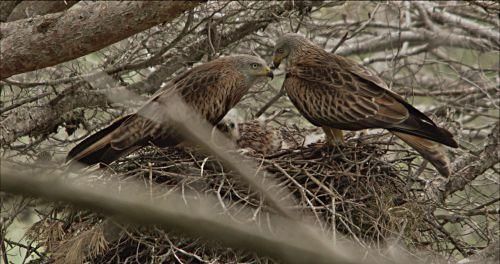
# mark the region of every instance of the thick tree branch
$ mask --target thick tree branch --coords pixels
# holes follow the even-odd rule
[[[470,33],[477,36],[483,37],[497,44],[500,43],[500,33],[498,32],[498,28],[487,27],[483,26],[463,17],[449,13],[443,10],[436,9],[431,2],[425,3],[424,1],[421,5],[425,5],[425,9],[432,18],[442,23],[446,23],[453,27],[453,26],[457,26]]]
[[[69,93],[56,103],[54,99],[40,107],[24,107],[16,109],[0,122],[0,129],[1,133],[0,144],[8,144],[16,140],[18,137],[27,135],[36,136],[48,134],[54,132],[57,128],[57,126],[69,118],[66,114],[79,107],[100,107],[105,106],[108,102],[105,96],[101,93],[90,94],[80,91]]]
[[[452,171],[455,172],[453,176],[446,184],[444,189],[446,196],[462,189],[466,186],[473,180],[484,173],[486,171],[500,162],[500,146],[499,142],[500,130],[500,122],[497,122],[489,136],[486,145],[483,150],[479,155],[469,154],[463,156],[452,163]]]
[[[77,0],[65,1],[58,0],[56,1],[23,1],[18,5],[16,7],[11,13],[6,21],[14,21],[31,17],[40,16],[52,13],[60,12],[65,10],[76,4],[78,2]]]
[[[79,2],[67,11],[30,19],[26,19],[8,23],[2,24],[1,30],[9,33],[2,38],[0,44],[2,55],[0,66],[0,79],[14,75],[58,64],[93,52],[163,22],[170,21],[184,12],[193,8],[198,5],[201,1],[185,2],[138,1],[114,2]]]
[[[6,22],[13,11],[22,1],[23,0],[18,0],[14,1],[1,1],[0,4],[0,22]]]
[[[500,122],[497,122],[490,134],[483,150],[479,153],[471,153],[465,154],[453,162],[451,166],[453,172],[452,176],[448,181],[438,178],[430,183],[427,187],[427,194],[431,199],[442,202],[450,195],[458,191],[462,190],[467,186],[475,179],[500,162],[500,145],[499,141],[500,133]]]
[[[340,55],[347,56],[352,54],[374,52],[386,49],[388,47],[400,47],[404,42],[408,42],[413,45],[428,44],[434,47],[441,46],[456,47],[468,49],[472,49],[482,51],[497,50],[498,46],[494,44],[490,41],[485,39],[462,35],[443,30],[436,32],[421,28],[413,31],[393,32],[389,32],[386,34],[375,37],[370,36],[364,41],[359,42],[359,39],[353,39],[345,41],[344,45],[338,49],[336,53]]]

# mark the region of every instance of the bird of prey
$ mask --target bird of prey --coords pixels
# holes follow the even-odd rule
[[[266,155],[277,151],[281,149],[282,141],[281,135],[279,131],[267,125],[267,119],[261,118],[240,123],[238,123],[230,117],[224,117],[216,126],[221,132],[225,134],[240,148],[253,150],[254,152]]]
[[[236,143],[236,142],[240,137],[240,133],[239,126],[238,122],[226,116],[214,127],[217,129],[223,134],[227,136],[232,142]]]
[[[389,90],[386,84],[382,79],[351,59],[327,52],[303,36],[292,33],[281,36],[275,45],[273,55],[273,67],[278,68],[283,59],[286,59],[286,75],[283,85],[289,98],[303,116],[314,125],[322,127],[330,144],[336,144],[343,143],[343,137],[342,130],[359,130],[373,128],[385,128],[412,147],[434,166],[444,176],[450,176],[449,160],[441,144],[456,148],[458,145],[449,131],[436,125],[431,119],[408,103],[400,96]]]
[[[255,56],[245,55],[235,55],[222,57],[194,67],[171,80],[161,89],[144,105],[135,113],[123,117],[117,120],[109,126],[99,131],[87,138],[72,149],[66,159],[70,161],[78,161],[87,165],[99,163],[109,164],[119,158],[150,143],[163,147],[176,145],[182,141],[182,137],[175,133],[175,129],[159,122],[165,114],[160,107],[156,109],[152,107],[161,103],[165,103],[174,96],[178,96],[192,109],[213,125],[217,124],[231,108],[237,104],[243,96],[255,82],[273,76],[272,70],[267,66],[264,60]]]

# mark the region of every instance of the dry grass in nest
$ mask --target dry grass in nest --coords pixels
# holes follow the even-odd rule
[[[387,149],[377,144],[358,144],[351,142],[346,146],[334,148],[319,144],[285,150],[266,156],[248,152],[247,158],[256,160],[260,165],[259,169],[272,174],[279,180],[282,188],[288,188],[299,206],[295,209],[314,215],[315,222],[324,232],[337,238],[348,237],[365,246],[379,245],[395,238],[408,247],[420,248],[436,235],[423,219],[425,209],[417,197],[419,192],[406,190],[406,177],[399,174],[396,167],[405,160],[385,161]],[[57,222],[66,224],[62,230],[60,225],[55,225],[59,232],[53,232],[50,224],[34,226],[30,236],[39,241],[51,241],[47,249],[56,256],[64,256],[59,263],[64,263],[69,256],[74,263],[88,260],[97,263],[115,263],[129,261],[143,263],[151,261],[165,263],[179,262],[188,263],[206,262],[217,263],[261,261],[266,259],[251,253],[207,244],[203,241],[187,238],[156,228],[123,227],[111,235],[102,216],[92,213],[57,207],[47,215],[58,216]],[[173,190],[197,192],[203,194],[212,194],[219,198],[219,202],[230,212],[233,204],[251,208],[257,215],[270,210],[260,196],[226,170],[218,161],[191,148],[184,149],[178,148],[160,149],[149,146],[132,157],[123,159],[111,166],[111,170],[104,171],[99,180],[120,176],[121,181],[140,179],[147,186],[163,186]],[[53,218],[46,218],[46,224]]]

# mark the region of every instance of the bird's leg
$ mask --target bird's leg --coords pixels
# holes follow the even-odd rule
[[[344,145],[345,143],[342,130],[337,129],[328,127],[322,127],[322,128],[325,133],[325,135],[326,143],[331,146]]]

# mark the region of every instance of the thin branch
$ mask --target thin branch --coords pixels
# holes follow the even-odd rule
[[[267,102],[264,106],[259,109],[255,115],[256,118],[260,117],[270,107],[278,100],[284,95],[286,94],[286,92],[282,87],[279,92]]]

